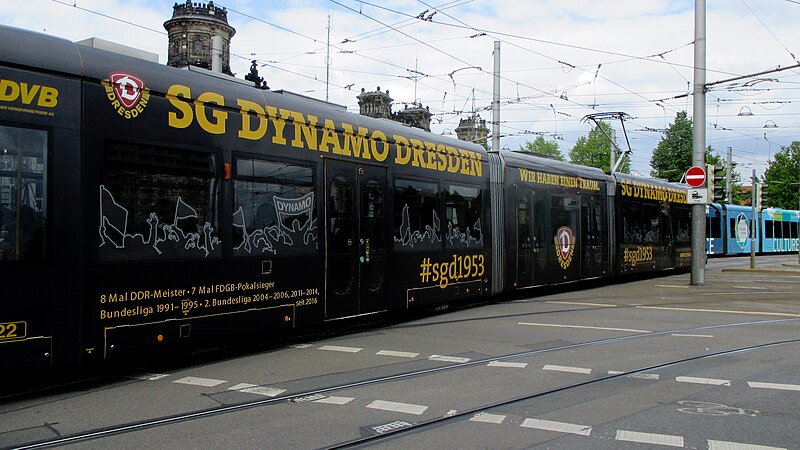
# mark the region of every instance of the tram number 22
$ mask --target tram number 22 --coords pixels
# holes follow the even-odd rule
[[[26,337],[26,322],[10,322],[8,323],[0,323],[0,340],[6,340],[21,339]]]

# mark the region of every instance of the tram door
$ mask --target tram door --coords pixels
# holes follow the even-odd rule
[[[590,278],[603,276],[606,272],[608,261],[605,249],[607,230],[605,211],[602,203],[603,197],[596,195],[589,195],[583,194],[581,198],[581,241],[583,258],[581,272],[581,278]]]
[[[515,212],[516,240],[513,286],[519,288],[542,284],[545,277],[547,254],[546,255],[545,223],[546,217],[543,200],[535,191],[526,186],[515,186],[516,204]]]
[[[386,310],[387,305],[386,288],[387,257],[386,218],[386,172],[385,168],[326,159],[325,168],[326,190],[326,295],[325,314],[327,319],[331,319]]]
[[[533,275],[534,271],[533,262],[533,255],[536,250],[534,247],[535,237],[532,233],[532,227],[535,217],[533,216],[532,193],[531,189],[524,186],[515,186],[516,202],[515,219],[516,231],[516,242],[515,251],[516,259],[513,264],[515,276],[512,283],[515,288],[519,288],[533,285]]]

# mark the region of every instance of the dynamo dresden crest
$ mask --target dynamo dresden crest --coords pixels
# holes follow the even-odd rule
[[[562,226],[558,230],[554,238],[557,256],[560,264],[563,269],[567,269],[571,263],[572,259],[574,255],[575,239],[572,229],[566,226]]]
[[[122,72],[111,72],[108,80],[103,80],[103,84],[105,88],[107,97],[111,104],[119,115],[127,119],[135,118],[143,112],[149,100],[150,94],[149,89],[145,87],[144,81],[133,75]]]

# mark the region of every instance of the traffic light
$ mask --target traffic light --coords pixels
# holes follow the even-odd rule
[[[759,182],[757,185],[757,201],[756,205],[757,211],[767,207],[769,202],[768,197],[766,190],[768,187],[768,183]]]
[[[717,203],[722,201],[726,198],[725,193],[725,185],[721,182],[725,179],[724,174],[724,167],[719,165],[707,164],[707,184],[709,196],[712,203]]]

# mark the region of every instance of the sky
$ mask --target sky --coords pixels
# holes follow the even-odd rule
[[[621,121],[610,121],[622,149],[630,143],[632,171],[649,176],[652,152],[680,110],[693,115],[694,1],[681,0],[397,0],[220,0],[214,4],[228,9],[228,21],[237,31],[231,43],[231,70],[242,79],[254,58],[271,89],[283,89],[346,106],[351,112],[358,113],[357,95],[362,91],[389,90],[395,112],[415,102],[431,109],[433,133],[453,136],[460,120],[475,114],[492,124],[493,44],[500,41],[500,147],[514,150],[539,136],[555,141],[564,155],[592,129],[587,114],[625,112],[624,132]],[[722,157],[729,146],[743,180],[755,169],[760,177],[773,154],[800,137],[800,68],[800,10],[799,0],[706,0],[706,142]],[[2,0],[0,24],[34,30],[75,41],[96,37],[156,53],[166,64],[167,38],[163,23],[172,17],[174,1],[148,0]]]

